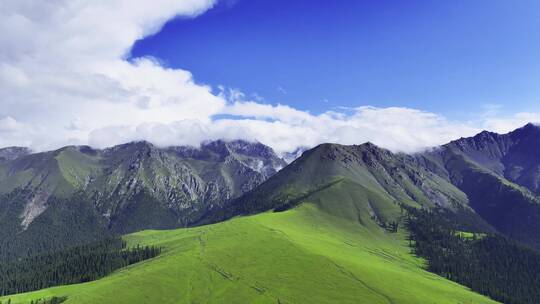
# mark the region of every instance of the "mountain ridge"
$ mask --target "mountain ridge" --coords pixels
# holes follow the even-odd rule
[[[380,226],[400,222],[400,204],[420,208],[446,208],[460,214],[479,229],[487,231],[497,230],[535,247],[540,247],[540,238],[535,235],[540,226],[534,224],[540,216],[540,200],[537,196],[540,162],[533,152],[540,149],[540,127],[530,124],[504,135],[485,131],[469,138],[462,138],[428,151],[414,154],[395,153],[369,142],[359,145],[321,144],[304,152],[288,165],[274,153],[272,149],[259,143],[220,140],[203,143],[199,148],[186,146],[160,148],[146,141],[132,142],[100,150],[85,146],[68,146],[57,150],[30,154],[22,152],[11,160],[0,164],[0,193],[6,194],[20,188],[30,193],[23,207],[19,207],[22,229],[26,230],[49,206],[47,202],[51,198],[67,200],[78,192],[84,192],[82,198],[108,223],[106,228],[121,233],[151,228],[162,229],[210,223],[241,215],[292,208],[304,201],[328,195],[340,196],[336,189],[355,193],[356,197],[344,198],[344,209],[322,203],[318,205],[330,212],[352,215],[364,223],[372,222]],[[518,171],[519,167],[532,165],[533,169]],[[527,233],[525,227],[535,227]],[[490,188],[487,192],[477,189]],[[507,203],[510,198],[515,204]]]
[[[507,134],[500,134],[484,131],[471,138],[462,138],[428,151],[414,154],[395,153],[377,146],[370,142],[359,145],[322,144],[303,153],[301,157],[257,187],[219,210],[211,212],[201,224],[217,222],[239,215],[248,215],[271,210],[280,211],[292,208],[304,202],[318,201],[317,205],[331,214],[357,217],[362,224],[371,221],[383,227],[400,221],[399,209],[401,204],[421,208],[442,208],[451,210],[467,225],[479,231],[499,232],[536,248],[540,248],[540,198],[535,191],[537,184],[522,182],[524,177],[511,179],[507,174],[524,156],[528,163],[540,167],[540,158],[535,155],[535,151],[540,151],[540,127],[530,124]],[[319,198],[325,196],[342,197],[335,189],[338,185],[343,192],[355,193],[356,197],[343,198],[338,205],[329,205]],[[366,219],[364,214],[370,214],[372,219]],[[537,180],[540,173],[529,179]],[[333,201],[327,197],[325,201]]]

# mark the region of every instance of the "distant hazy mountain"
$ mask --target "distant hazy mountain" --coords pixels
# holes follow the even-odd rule
[[[9,148],[0,150],[0,227],[3,236],[9,238],[16,235],[18,240],[32,240],[49,238],[52,245],[57,238],[71,242],[99,236],[103,231],[124,233],[144,229],[155,228],[159,229],[185,226],[200,219],[208,210],[221,206],[255,187],[286,165],[270,148],[261,144],[242,141],[214,141],[203,144],[200,148],[188,147],[159,148],[147,142],[134,142],[102,150],[96,150],[86,146],[70,146],[54,151],[31,154],[25,148]]]

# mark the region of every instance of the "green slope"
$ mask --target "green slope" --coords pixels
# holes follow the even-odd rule
[[[403,232],[388,233],[376,226],[360,224],[356,219],[347,219],[329,214],[321,209],[319,203],[304,203],[297,207],[284,212],[269,212],[253,216],[236,218],[222,223],[194,228],[163,231],[145,231],[125,236],[131,245],[148,244],[163,246],[165,250],[161,256],[124,269],[98,281],[75,285],[57,287],[10,297],[13,303],[28,303],[34,299],[56,296],[68,296],[67,303],[319,303],[495,303],[490,300],[454,283],[422,270],[423,262],[411,255]],[[331,192],[347,185],[339,183],[331,187]]]

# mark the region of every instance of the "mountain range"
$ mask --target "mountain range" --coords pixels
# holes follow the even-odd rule
[[[126,284],[151,284],[156,281],[170,289],[172,293],[137,292],[135,297],[150,297],[159,302],[261,302],[265,303],[330,302],[355,303],[361,296],[369,303],[426,303],[428,297],[438,303],[492,303],[490,300],[423,270],[422,262],[411,256],[407,244],[407,208],[443,211],[448,220],[459,223],[460,232],[482,235],[500,234],[529,248],[540,249],[540,126],[530,124],[506,134],[486,132],[413,154],[395,153],[370,143],[356,145],[322,144],[305,151],[289,164],[264,144],[236,140],[207,142],[198,147],[157,147],[147,142],[135,142],[100,150],[84,146],[72,146],[49,152],[33,153],[25,148],[0,149],[0,228],[2,232],[2,257],[10,259],[65,246],[81,244],[109,235],[123,234],[128,243],[157,245],[165,247],[164,255],[98,281],[94,284],[55,289],[51,294],[66,295],[76,303],[107,303],[105,298],[83,298],[90,291],[110,295]],[[19,297],[25,300],[52,292],[46,290]],[[131,293],[118,298],[118,303],[130,303]],[[159,231],[146,229],[172,229],[189,226],[194,228]],[[126,272],[134,277],[147,276],[139,279],[127,279]],[[314,287],[321,290],[309,294]]]

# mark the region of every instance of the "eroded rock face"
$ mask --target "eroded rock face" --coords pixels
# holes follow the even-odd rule
[[[45,211],[47,207],[47,201],[50,195],[45,192],[39,192],[34,194],[32,198],[30,198],[25,206],[23,211],[20,216],[22,220],[21,221],[21,225],[23,228],[23,230],[26,230],[33,220]]]

